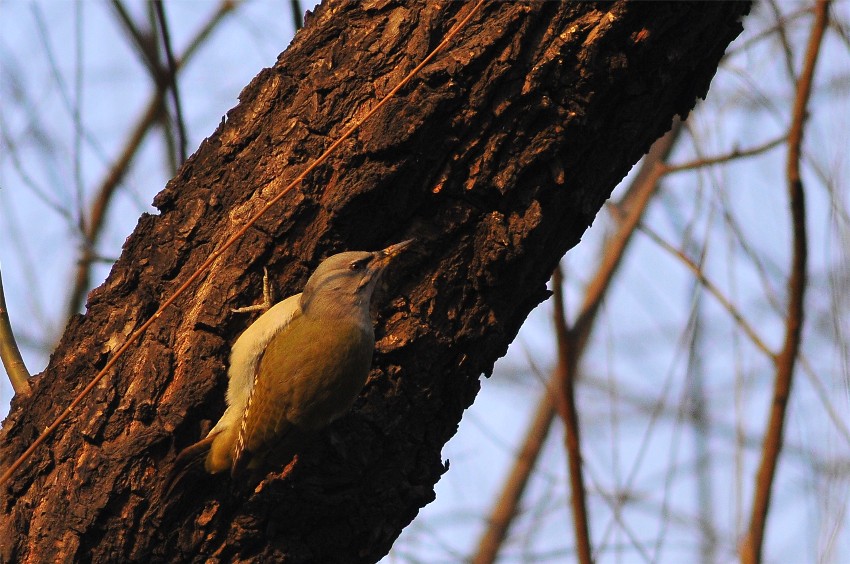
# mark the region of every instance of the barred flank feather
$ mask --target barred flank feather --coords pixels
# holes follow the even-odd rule
[[[235,478],[239,476],[244,468],[246,467],[249,460],[245,452],[246,436],[248,432],[248,415],[251,409],[257,386],[257,382],[260,372],[258,368],[255,371],[251,388],[246,405],[241,417],[239,433],[236,443],[231,470],[231,477]],[[256,366],[259,367],[259,361]]]

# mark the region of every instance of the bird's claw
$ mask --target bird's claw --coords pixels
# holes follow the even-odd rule
[[[231,311],[235,313],[247,313],[257,311],[266,312],[272,305],[272,295],[271,286],[269,280],[268,271],[266,267],[264,267],[263,286],[263,303],[239,308],[231,308]]]

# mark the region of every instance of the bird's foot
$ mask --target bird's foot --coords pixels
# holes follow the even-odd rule
[[[269,280],[268,271],[266,267],[264,267],[263,286],[263,301],[261,304],[257,304],[240,308],[232,308],[231,311],[235,313],[245,313],[257,311],[266,312],[272,305],[272,295],[271,286]]]

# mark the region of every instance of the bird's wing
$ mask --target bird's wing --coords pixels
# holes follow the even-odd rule
[[[228,374],[229,381],[226,398],[228,407],[223,416],[211,430],[210,435],[239,424],[248,404],[260,360],[267,345],[274,336],[287,327],[292,320],[301,313],[300,301],[301,292],[276,304],[263,314],[244,331],[232,346]]]
[[[258,445],[267,445],[274,441],[279,441],[285,437],[291,429],[291,425],[284,417],[286,410],[276,403],[280,400],[269,388],[273,385],[269,380],[267,371],[263,372],[267,377],[260,377],[262,366],[262,360],[257,371],[254,383],[241,419],[231,467],[231,478],[238,478],[246,468],[249,468]]]

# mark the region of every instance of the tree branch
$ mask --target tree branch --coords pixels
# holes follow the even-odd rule
[[[0,273],[0,357],[14,391],[18,394],[27,394],[31,392],[29,381],[30,376],[23,360],[15,339],[8,313],[2,282],[2,273]]]
[[[174,107],[174,120],[177,131],[177,156],[181,165],[187,158],[187,142],[186,131],[177,79],[177,64],[173,52],[165,11],[161,0],[154,0],[153,4],[155,9],[156,18],[160,31],[167,66],[162,73],[168,84]]]
[[[790,131],[786,174],[788,182],[793,234],[793,245],[790,276],[788,282],[788,307],[784,345],[776,360],[776,371],[772,403],[764,441],[761,462],[757,475],[749,529],[742,546],[741,560],[746,564],[761,563],[764,534],[770,503],[771,492],[783,440],[784,425],[795,365],[797,360],[804,315],[804,301],[806,281],[807,239],[804,189],[800,172],[801,147],[807,107],[821,44],[828,21],[829,0],[819,0],[816,7],[815,18],[804,61],[804,66],[797,86]]]
[[[563,295],[563,279],[560,267],[555,270],[552,280],[553,287],[554,321],[557,342],[558,364],[556,371],[559,380],[558,397],[559,410],[564,421],[565,437],[565,448],[567,455],[571,496],[570,497],[578,561],[584,564],[591,564],[593,560],[586,504],[586,494],[582,466],[580,427],[575,398],[575,384],[578,362],[577,334],[571,334],[567,327]]]

